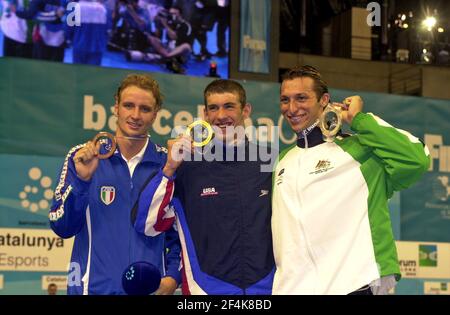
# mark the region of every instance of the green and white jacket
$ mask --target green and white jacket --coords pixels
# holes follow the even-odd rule
[[[369,284],[373,287],[382,284],[384,279],[400,278],[400,273],[388,206],[388,199],[392,197],[394,191],[404,189],[419,180],[428,168],[430,162],[428,150],[421,141],[405,131],[397,129],[372,114],[358,113],[353,119],[351,129],[357,134],[345,138],[339,137],[332,143],[325,143],[312,138],[321,138],[320,129],[316,128],[306,138],[311,145],[302,148],[297,145],[290,147],[281,153],[274,174],[272,206],[272,225],[274,253],[277,268],[273,286],[273,294],[348,294]]]

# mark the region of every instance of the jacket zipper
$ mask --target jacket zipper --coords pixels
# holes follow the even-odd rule
[[[300,227],[301,232],[304,239],[307,250],[308,255],[307,255],[315,270],[317,275],[317,264],[314,258],[312,249],[308,240],[308,239],[301,217],[301,212],[298,219],[298,220]],[[301,195],[300,194],[299,183],[298,178],[296,184],[298,195],[298,199],[301,210],[303,204]],[[300,160],[302,160],[302,156],[300,156]]]

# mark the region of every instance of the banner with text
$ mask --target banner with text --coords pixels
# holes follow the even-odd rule
[[[65,155],[71,147],[87,141],[100,131],[115,131],[116,117],[112,114],[113,96],[120,82],[129,72],[124,70],[71,65],[6,58],[0,59],[0,160],[0,227],[27,231],[13,233],[0,239],[0,253],[5,253],[3,257],[20,257],[14,244],[22,242],[22,234],[25,234],[25,245],[39,237],[42,246],[28,247],[27,256],[39,257],[48,245],[52,242],[52,250],[62,251],[57,240],[45,240],[51,235],[47,215],[58,173]],[[410,132],[424,141],[430,150],[432,161],[429,171],[418,183],[396,195],[390,203],[392,209],[395,234],[401,241],[450,242],[450,206],[449,202],[450,144],[450,101],[356,91],[331,89],[332,100],[339,101],[348,96],[358,94],[364,99],[366,112],[372,112],[396,127]],[[164,145],[175,126],[186,125],[203,115],[203,89],[213,79],[154,73],[153,77],[157,79],[165,96],[163,108],[158,114],[151,133],[152,141]],[[255,132],[251,135],[252,141],[268,141],[282,149],[296,141],[296,135],[290,130],[279,111],[279,83],[241,82],[247,92],[247,99],[253,105],[252,118],[246,121],[246,126],[254,126]],[[9,264],[9,269],[0,269],[0,284],[4,284],[0,293],[21,292],[24,283],[32,290],[41,290],[43,275],[59,274],[63,264],[49,258],[48,265],[34,271],[13,271],[12,265],[18,267],[18,261],[0,257],[0,263]],[[279,137],[275,137],[270,128],[280,126]],[[70,251],[71,243],[64,239],[64,250]],[[64,255],[55,254],[60,260]]]

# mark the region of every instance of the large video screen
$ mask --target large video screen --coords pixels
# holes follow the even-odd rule
[[[0,56],[8,56],[38,59],[69,63],[84,64],[158,72],[185,74],[197,76],[215,76],[224,78],[228,77],[228,63],[230,16],[230,0],[78,0],[74,1],[64,0],[0,0]]]

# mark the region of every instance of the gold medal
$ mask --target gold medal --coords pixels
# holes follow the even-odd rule
[[[203,120],[196,120],[187,127],[186,131],[186,135],[188,135],[192,138],[194,147],[203,147],[207,145],[212,139],[214,137],[214,133],[213,129],[209,123]]]

